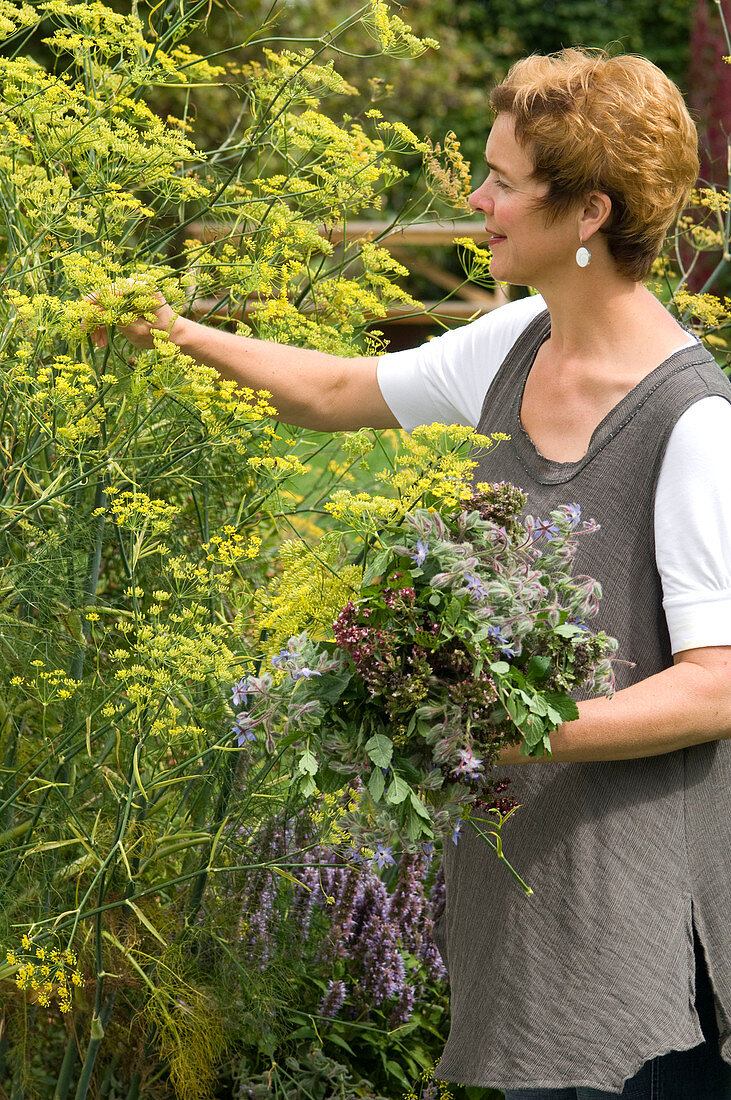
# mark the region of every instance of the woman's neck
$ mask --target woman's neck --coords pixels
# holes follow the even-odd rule
[[[616,274],[577,268],[564,281],[555,280],[549,285],[537,288],[546,302],[551,318],[551,355],[566,362],[610,362],[634,355],[639,347],[651,345],[669,349],[668,354],[683,344],[683,329],[643,284],[620,278]]]

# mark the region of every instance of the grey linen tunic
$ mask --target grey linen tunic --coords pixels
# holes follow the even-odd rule
[[[731,742],[723,740],[654,757],[616,762],[523,765],[504,769],[520,807],[502,831],[506,855],[535,891],[529,898],[473,831],[465,827],[457,845],[445,843],[446,906],[435,926],[435,937],[450,973],[451,1032],[437,1071],[443,1080],[501,1088],[592,1087],[618,1093],[645,1061],[672,1050],[688,1049],[704,1041],[694,1006],[693,926],[704,947],[716,1001],[722,1056],[731,1063]],[[654,495],[663,455],[675,421],[695,401],[713,394],[731,400],[731,385],[701,346],[678,351],[640,382],[596,428],[585,456],[577,462],[556,463],[541,456],[519,422],[523,387],[538,349],[551,331],[546,311],[533,320],[505,358],[484,401],[478,430],[508,432],[512,438],[480,460],[476,481],[511,481],[528,492],[528,512],[542,516],[561,503],[579,503],[584,517],[598,520],[600,531],[579,537],[575,572],[599,578],[605,593],[593,625],[619,639],[618,690],[673,664],[654,552]]]

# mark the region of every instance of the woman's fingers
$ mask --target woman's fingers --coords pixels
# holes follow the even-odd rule
[[[141,349],[150,349],[154,344],[152,330],[171,332],[178,316],[170,307],[161,293],[155,292],[156,311],[154,318],[151,322],[143,316],[139,316],[127,324],[117,326],[121,334],[134,346]],[[101,349],[107,347],[109,342],[109,331],[106,325],[92,327],[93,319],[86,322],[89,337],[96,347]],[[86,295],[86,300],[91,304],[96,304],[98,300],[97,294]]]
[[[102,325],[91,328],[93,321],[89,320],[84,325],[88,335],[93,344],[98,348],[105,348],[108,344],[108,331],[106,326]],[[91,304],[96,306],[97,300],[97,295],[93,293],[85,296],[85,300]]]

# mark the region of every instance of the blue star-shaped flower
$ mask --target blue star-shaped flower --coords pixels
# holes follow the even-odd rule
[[[417,539],[416,550],[408,555],[414,562],[417,567],[421,567],[424,563],[428,552],[428,542],[424,543],[421,539]]]

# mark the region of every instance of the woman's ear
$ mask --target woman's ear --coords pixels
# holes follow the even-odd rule
[[[579,228],[582,241],[587,241],[595,233],[603,227],[607,226],[612,213],[612,201],[606,193],[598,191],[593,191],[587,195],[580,216],[580,224]]]

